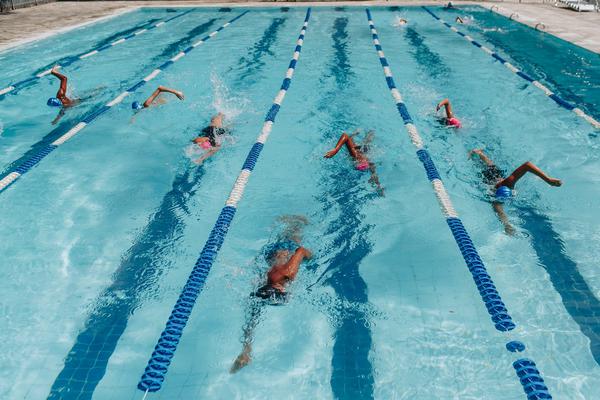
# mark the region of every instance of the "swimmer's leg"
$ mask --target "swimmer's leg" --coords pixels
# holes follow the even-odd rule
[[[491,159],[486,156],[482,149],[473,149],[468,153],[468,157],[471,158],[473,154],[477,154],[481,161],[488,166],[493,166],[495,165]]]
[[[370,162],[369,164],[369,168],[371,175],[369,181],[373,184],[377,191],[379,195],[383,197],[384,195],[384,189],[381,184],[378,175],[376,171],[376,168],[374,163]]]
[[[502,203],[495,201],[491,204],[500,221],[503,225],[505,230],[506,235],[514,235],[515,231],[515,230],[510,223],[508,217],[505,212]]]
[[[304,226],[308,224],[308,220],[306,217],[299,215],[287,215],[279,217],[279,219],[284,225],[283,230],[279,237],[284,240],[290,240],[300,245],[302,239]]]
[[[555,186],[561,186],[563,182],[558,179],[552,178],[546,174],[538,167],[534,164],[528,161],[523,164],[513,171],[511,175],[496,185],[499,186],[506,186],[513,189],[515,185],[525,174],[529,172],[537,176],[544,181],[550,185]]]
[[[242,342],[243,346],[242,352],[238,356],[230,369],[230,373],[235,373],[250,363],[251,359],[252,346],[254,331],[260,320],[260,316],[262,312],[264,304],[262,301],[252,298],[246,311],[246,321],[243,330],[243,338]]]

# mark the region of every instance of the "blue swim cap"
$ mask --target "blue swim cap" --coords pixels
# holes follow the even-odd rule
[[[498,187],[495,193],[495,195],[496,199],[500,200],[504,200],[508,199],[512,197],[512,191],[509,187],[505,186],[502,186]]]
[[[52,97],[48,99],[47,104],[49,106],[56,107],[60,107],[63,105],[61,101],[57,98],[56,97]]]
[[[145,107],[137,101],[134,101],[132,104],[132,109],[137,110],[139,110]]]

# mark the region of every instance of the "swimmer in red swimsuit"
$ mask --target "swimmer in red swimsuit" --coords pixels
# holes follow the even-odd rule
[[[334,149],[327,152],[324,157],[327,158],[333,158],[339,151],[345,145],[350,155],[354,160],[356,170],[363,171],[370,170],[371,175],[369,182],[371,182],[381,196],[384,196],[384,190],[380,183],[376,170],[375,164],[369,160],[366,154],[369,150],[369,146],[373,139],[374,135],[373,131],[369,131],[362,145],[356,145],[353,138],[361,132],[357,129],[351,136],[343,132],[338,141]]]
[[[280,305],[285,303],[288,294],[285,290],[285,285],[294,280],[298,272],[300,264],[306,259],[310,259],[313,255],[309,250],[301,246],[302,228],[309,222],[305,217],[292,215],[279,218],[286,226],[275,242],[267,246],[264,250],[265,258],[270,268],[267,274],[267,283],[259,288],[256,292],[252,293],[250,303],[246,315],[246,323],[244,328],[243,349],[230,368],[230,373],[235,373],[250,363],[254,330],[258,324],[261,312],[266,304]]]

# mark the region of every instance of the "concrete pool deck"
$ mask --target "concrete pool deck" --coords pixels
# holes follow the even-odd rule
[[[191,1],[96,1],[74,2],[64,1],[46,4],[35,7],[19,9],[7,14],[0,14],[0,51],[44,37],[129,11],[141,7],[180,7],[207,6],[212,7],[225,6],[234,7],[255,6],[268,7],[322,5],[376,6],[381,5],[389,6],[396,5],[442,5],[448,1],[385,1],[319,2],[313,3],[291,2],[226,2],[221,3],[208,0],[195,0]],[[600,13],[594,12],[580,13],[564,8],[555,7],[549,4],[535,3],[528,4],[504,2],[500,3],[485,2],[455,1],[455,5],[474,4],[487,8],[506,16],[513,15],[513,19],[525,24],[539,29],[592,51],[600,55]]]

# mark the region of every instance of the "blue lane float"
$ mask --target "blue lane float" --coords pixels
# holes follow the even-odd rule
[[[116,105],[122,102],[128,96],[153,79],[169,67],[196,48],[204,43],[234,22],[242,17],[250,11],[244,11],[208,35],[199,40],[185,50],[180,52],[140,81],[122,93],[106,104],[92,111],[84,116],[81,121],[49,145],[43,148],[23,161],[19,166],[7,171],[0,181],[0,194],[4,191],[26,172],[36,165],[49,154],[77,134],[87,126]]]
[[[243,195],[246,186],[260,154],[271,132],[277,114],[284,99],[295,70],[296,65],[299,58],[311,13],[310,7],[306,13],[303,25],[296,43],[295,50],[281,87],[273,102],[273,104],[267,114],[260,134],[248,154],[226,202],[196,262],[163,330],[142,376],[137,386],[139,390],[146,392],[155,392],[161,389],[167,372],[195,303],[203,288],[211,268],[221,247],[237,209],[237,205]]]
[[[428,178],[432,184],[434,191],[442,212],[474,281],[496,329],[502,332],[512,331],[516,326],[511,317],[494,284],[467,231],[454,208],[443,184],[438,171],[428,151],[424,149],[423,141],[394,82],[393,75],[384,53],[369,9],[366,12],[373,40],[386,80],[387,84],[411,141],[417,150],[417,156],[422,163]],[[530,397],[534,396],[550,395],[547,388],[543,390],[538,385],[529,393],[528,391],[528,400],[541,399],[549,399],[552,397]],[[512,341],[507,344],[507,350],[511,351],[520,349],[525,350],[525,346],[521,342]],[[534,363],[531,360],[523,359],[516,362],[526,362]],[[542,378],[536,368],[540,380]]]
[[[528,400],[540,400],[553,399],[534,361],[526,358],[522,358],[514,362],[513,366],[520,381]]]
[[[600,122],[599,122],[576,106],[566,101],[551,91],[537,80],[524,73],[506,60],[497,53],[475,41],[472,37],[462,32],[442,19],[427,7],[423,6],[422,8],[430,15],[445,26],[456,33],[475,46],[479,48],[498,61],[516,75],[525,80],[544,92],[544,94],[566,110],[574,112],[578,116],[582,118],[592,125],[595,129],[600,129]]]
[[[79,61],[86,59],[136,37],[144,33],[157,28],[169,22],[184,16],[195,10],[193,9],[179,14],[173,17],[154,23],[148,24],[140,30],[125,36],[110,43],[84,52],[74,56],[65,57],[65,58],[61,63],[56,65],[60,68],[63,68],[71,65]],[[51,68],[18,82],[13,83],[6,87],[0,90],[0,101],[9,93],[16,94],[19,89],[23,88],[40,79],[50,74]]]

